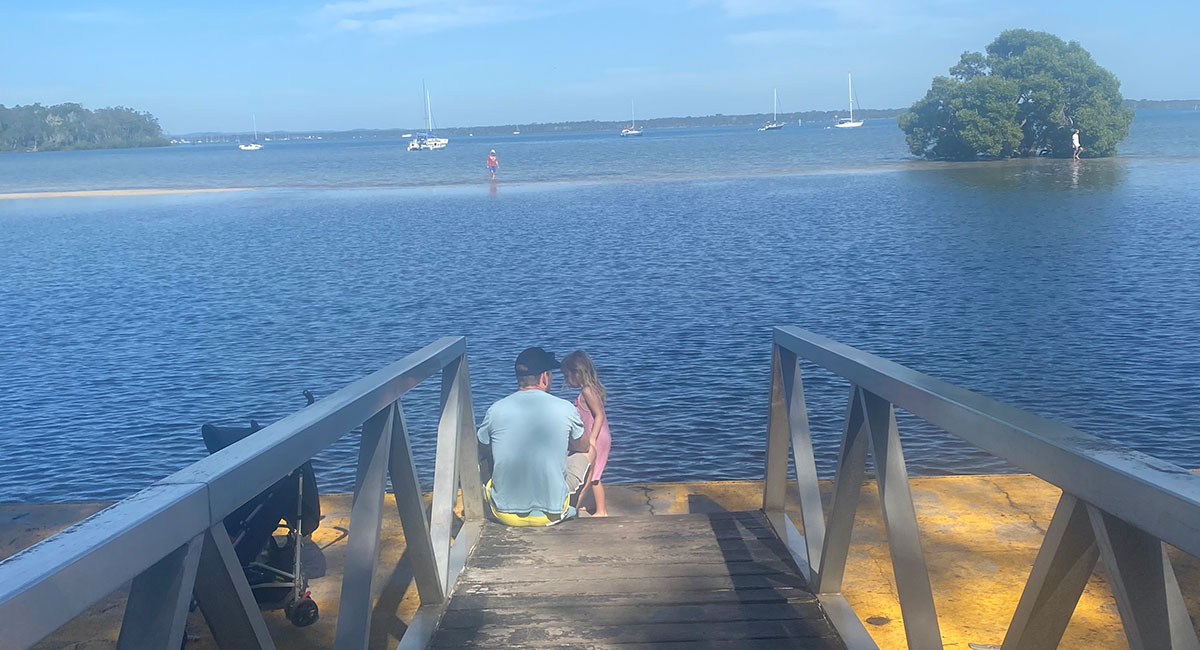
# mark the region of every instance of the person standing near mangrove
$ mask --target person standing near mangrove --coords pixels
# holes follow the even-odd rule
[[[1080,156],[1083,149],[1080,144],[1079,135],[1080,131],[1077,127],[1073,132],[1072,136],[1073,158],[1075,160],[1080,160]]]

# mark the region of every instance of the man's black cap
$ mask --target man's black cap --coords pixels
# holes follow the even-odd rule
[[[546,351],[540,347],[530,347],[521,352],[516,359],[515,368],[515,373],[517,377],[532,375],[539,375],[546,371],[552,371],[559,368],[560,364],[555,358],[554,354]]]

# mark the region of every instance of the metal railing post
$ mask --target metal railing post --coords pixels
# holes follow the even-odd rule
[[[442,603],[446,599],[436,560],[427,517],[407,431],[407,427],[401,402],[394,403],[396,414],[393,419],[391,454],[389,465],[389,472],[405,539],[406,552],[411,561],[415,580],[422,605]]]
[[[1084,504],[1071,495],[1064,493],[1059,500],[1004,639],[1002,650],[1052,650],[1057,649],[1073,613],[1098,560],[1099,552]]]
[[[852,530],[865,474],[865,466],[869,445],[869,440],[861,390],[856,386],[851,386],[846,413],[830,512],[827,524],[822,555],[817,566],[817,577],[813,590],[820,594],[841,592],[845,566],[848,556]]]
[[[821,558],[825,532],[825,519],[820,492],[799,360],[796,354],[776,346],[779,358],[789,434],[797,481],[798,494],[804,531],[805,545],[810,571],[807,579],[813,580]]]
[[[201,535],[167,555],[133,580],[116,646],[117,650],[174,650],[180,647],[183,640],[187,615],[193,592],[203,539]]]
[[[276,650],[254,596],[247,581],[223,523],[218,521],[204,533],[194,591],[195,597],[217,644],[223,650]]]
[[[395,410],[394,405],[390,405],[363,423],[356,477],[356,487],[353,499],[334,646],[335,650],[366,650],[369,641],[373,582],[382,522],[382,515]]]
[[[908,646],[910,650],[941,650],[943,646],[929,577],[921,542],[912,495],[899,437],[893,405],[885,399],[868,391],[862,391],[867,422],[870,431],[881,506]]]
[[[455,387],[453,392],[458,408],[458,431],[459,435],[457,448],[459,481],[461,489],[464,521],[483,520],[483,507],[482,484],[479,463],[479,455],[468,368],[467,356],[464,354],[454,379]]]
[[[788,436],[787,409],[782,382],[780,352],[779,346],[773,346],[768,425],[763,498],[763,509],[767,512],[783,512],[785,504],[786,481],[789,440]]]
[[[1161,541],[1153,536],[1089,504],[1087,509],[1131,650],[1194,650],[1200,646],[1183,601],[1174,572]]]
[[[442,372],[441,397],[442,407],[437,429],[434,486],[432,502],[430,531],[438,574],[444,593],[449,593],[452,586],[449,581],[449,558],[451,542],[453,535],[454,515],[453,511],[458,497],[458,462],[461,410],[455,395],[456,378],[462,363],[461,356],[445,367]]]

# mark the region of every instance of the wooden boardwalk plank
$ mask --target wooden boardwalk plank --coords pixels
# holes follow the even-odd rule
[[[647,564],[626,563],[602,565],[605,577],[614,578],[637,577],[647,578],[716,575],[724,576],[739,575],[773,574],[790,571],[789,565],[781,560],[748,561]],[[487,568],[469,567],[459,576],[460,584],[479,583],[535,582],[557,582],[562,578],[553,571],[531,571],[523,567],[500,566]]]
[[[519,620],[521,624],[560,625],[575,618],[585,611],[588,625],[629,625],[663,623],[761,621],[820,618],[820,607],[816,602],[734,603],[691,605],[668,605],[645,603],[634,605],[593,606],[582,609],[570,604],[561,604],[550,598],[536,605],[531,604],[515,607],[498,607],[474,610],[455,610],[445,616],[441,624],[442,628],[456,628],[505,625]]]
[[[598,648],[646,649],[803,648],[815,650],[845,650],[789,554],[759,512],[583,519],[548,528],[510,528],[490,523],[463,571],[430,646],[436,648]]]
[[[660,606],[721,603],[744,603],[815,602],[815,597],[806,589],[784,588],[769,588],[765,589],[741,589],[737,590],[665,593],[657,592],[617,594],[577,594],[553,596],[553,600],[566,606],[589,607],[628,605],[647,606]],[[458,594],[450,602],[449,609],[482,609],[526,606],[535,607],[543,605],[548,597],[541,595]]]
[[[690,642],[783,639],[808,639],[817,647],[827,647],[831,632],[807,620],[713,622],[697,621],[685,623],[651,624],[596,625],[583,621],[569,619],[556,624],[526,625],[515,619],[509,623],[475,628],[440,628],[434,637],[433,648],[452,648],[475,647],[485,648],[514,647],[519,648],[570,645],[601,641],[611,644]]]
[[[723,576],[695,576],[648,578],[609,578],[602,575],[603,569],[598,566],[589,574],[572,576],[565,571],[563,580],[550,582],[469,583],[458,586],[456,593],[510,596],[523,595],[566,596],[577,594],[675,593],[693,591],[706,591],[752,589],[771,589],[785,587],[803,589],[807,587],[802,577],[788,574]]]

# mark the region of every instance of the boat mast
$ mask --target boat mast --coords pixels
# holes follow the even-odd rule
[[[257,134],[256,115],[252,114],[253,125],[254,131],[254,142],[257,142]]]
[[[777,123],[777,89],[774,89],[773,117],[772,124]]]
[[[423,80],[423,89],[425,96],[425,101],[427,117],[427,136],[432,135],[432,129],[431,112],[429,94],[425,86],[425,82]]]
[[[852,74],[848,73],[848,90],[849,102],[850,118],[850,122],[853,122],[853,107],[852,88],[852,84],[851,75]]]
[[[631,100],[631,129],[636,129],[636,121],[634,105],[634,100]]]

